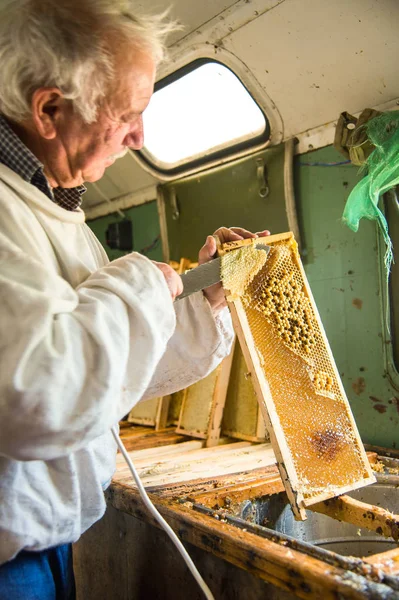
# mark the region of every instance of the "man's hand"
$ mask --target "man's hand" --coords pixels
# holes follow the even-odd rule
[[[175,298],[181,294],[183,290],[183,284],[180,276],[176,273],[172,267],[165,263],[155,261],[151,261],[162,273],[165,279],[166,283],[168,287],[173,301],[175,300]]]
[[[264,237],[270,235],[270,231],[266,230],[256,233],[252,233],[242,228],[237,227],[225,228],[227,227],[218,228],[213,235],[218,237],[222,244],[223,243],[250,238]],[[204,293],[214,313],[217,314],[220,310],[226,306],[226,302],[223,289],[221,283],[218,283],[205,289]],[[208,236],[204,245],[199,252],[199,265],[209,261],[215,256],[217,249],[217,245],[213,236]]]

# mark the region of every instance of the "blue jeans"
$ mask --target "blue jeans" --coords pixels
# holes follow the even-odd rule
[[[72,546],[68,544],[51,548],[47,550],[36,552],[21,551],[14,559],[0,566],[0,600],[75,600],[75,586],[72,562]]]

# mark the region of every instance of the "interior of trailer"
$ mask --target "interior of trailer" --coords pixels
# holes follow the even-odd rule
[[[397,71],[399,5],[396,0],[250,0],[201,2],[175,0],[169,14],[183,25],[170,39],[168,60],[159,67],[154,96],[144,116],[145,143],[142,151],[131,151],[108,168],[100,182],[88,184],[83,203],[87,223],[102,243],[111,261],[131,251],[171,264],[180,275],[197,266],[199,248],[218,227],[239,225],[253,232],[267,229],[279,239],[295,239],[306,298],[311,300],[342,394],[347,400],[363,461],[361,483],[299,501],[277,434],[280,421],[259,405],[259,395],[266,394],[258,377],[256,351],[252,355],[239,306],[230,302],[237,338],[230,356],[204,380],[184,390],[137,404],[120,424],[121,438],[151,499],[184,544],[216,599],[398,599],[399,591],[399,263],[392,263],[388,284],[385,265],[386,239],[375,221],[363,219],[356,234],[341,219],[349,194],[366,173],[360,159],[348,151],[348,139],[358,123],[382,113],[392,114],[399,108],[399,82]],[[169,539],[146,509],[122,453],[118,453],[116,473],[106,495],[108,508],[104,518],[84,534],[73,550],[79,599],[109,598],[202,598],[201,592]],[[395,185],[381,198],[380,207],[386,218],[394,252],[399,244],[399,203]],[[328,399],[333,381],[324,374],[315,380]],[[160,0],[146,9],[167,9],[170,3]],[[292,377],[292,389],[300,386]]]

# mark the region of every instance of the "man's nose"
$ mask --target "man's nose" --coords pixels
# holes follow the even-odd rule
[[[143,118],[140,116],[139,120],[135,122],[126,137],[124,145],[134,150],[139,150],[143,147],[144,143]]]

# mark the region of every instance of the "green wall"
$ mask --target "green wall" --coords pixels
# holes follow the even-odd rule
[[[125,217],[131,219],[133,224],[133,237],[134,251],[139,251],[146,248],[152,244],[156,238],[160,236],[160,231],[156,201],[154,201],[122,211]],[[106,243],[106,231],[110,223],[123,220],[123,217],[117,213],[115,213],[86,222],[93,231],[104,247],[110,259],[113,260],[127,253],[122,251],[110,249]],[[145,252],[146,256],[152,260],[162,261],[162,249],[160,240],[159,239],[153,249]]]
[[[358,168],[351,165],[333,166],[307,166],[301,163],[326,163],[342,161],[342,156],[330,147],[299,157],[296,161],[295,173],[298,207],[304,246],[303,262],[340,374],[362,437],[365,442],[388,447],[399,447],[399,392],[395,390],[386,376],[386,367],[384,359],[384,346],[387,342],[382,320],[381,285],[379,275],[380,257],[378,251],[376,224],[369,221],[362,221],[356,234],[342,224],[341,217],[348,194],[358,180]]]
[[[253,231],[259,231],[267,228],[282,231],[287,229],[288,224],[283,201],[284,193],[283,167],[284,163],[284,146],[280,145],[227,165],[164,186],[165,206],[171,260],[178,260],[182,257],[189,258],[193,261],[197,260],[198,250],[204,244],[206,236],[213,233],[220,226],[240,226]],[[259,194],[260,184],[257,178],[258,159],[262,159],[266,168],[270,194],[264,199]],[[171,193],[174,188],[180,213],[179,219],[174,219]]]

